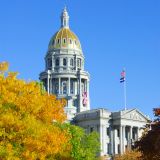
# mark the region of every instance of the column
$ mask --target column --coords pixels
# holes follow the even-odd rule
[[[70,95],[70,89],[71,91],[70,86],[70,76],[68,79],[68,95]]]
[[[81,110],[82,104],[82,97],[81,84],[81,79],[80,70],[79,73],[79,112],[83,111]]]
[[[90,109],[90,102],[89,89],[89,80],[87,80],[87,87],[86,85],[87,89],[87,96],[88,102],[87,105],[89,111]]]
[[[113,145],[113,152],[115,154],[113,155],[118,154],[118,147],[116,139],[117,139],[117,129],[115,127],[113,132],[114,132],[113,136],[114,134]]]
[[[123,152],[123,135],[122,128],[121,124],[119,128],[120,134],[120,154],[124,153]]]
[[[123,143],[123,154],[125,151],[125,128],[127,127],[123,126],[123,141],[122,139]]]
[[[130,135],[129,139],[130,143],[130,150],[132,146],[132,141],[133,135],[132,134],[133,130],[132,132],[133,127],[131,125],[130,128]]]
[[[49,80],[49,73],[47,76],[47,91],[49,95],[50,91],[50,87],[49,82],[50,78]]]
[[[111,147],[110,154],[112,154],[113,156],[114,152],[114,128],[111,128],[110,137],[110,141]]]
[[[58,78],[58,80],[59,86],[58,84],[59,90],[59,94],[61,94],[61,78]]]
[[[55,63],[54,58],[52,55],[52,70],[54,70]]]
[[[52,77],[50,77],[50,94],[54,93],[53,92],[52,89],[53,91],[52,84]]]
[[[137,127],[137,141],[140,137],[140,129],[141,128]]]

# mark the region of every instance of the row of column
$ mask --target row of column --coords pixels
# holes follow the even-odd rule
[[[116,129],[112,129],[110,132],[110,140],[111,146],[110,150],[111,154],[118,154],[118,153],[122,154],[124,153],[126,149],[126,144],[128,148],[131,149],[134,142],[133,139],[133,128],[136,132],[136,135],[135,140],[139,140],[138,139],[140,136],[140,128],[138,127],[128,126],[124,126],[120,125],[118,129],[119,129],[119,143],[117,140],[118,135],[118,131],[116,127]],[[128,139],[126,139],[126,127],[129,128],[127,135],[128,133]],[[118,150],[119,148],[119,152]]]
[[[120,154],[123,154],[125,152],[126,146],[126,144],[128,148],[129,146],[129,149],[131,149],[133,144],[133,132],[133,126],[129,126],[129,136],[127,144],[124,142],[126,142],[126,126],[122,126],[122,124],[119,128],[120,134],[120,139],[119,137],[120,141]],[[134,127],[135,128],[136,128],[136,135],[135,140],[138,140],[139,136],[139,128],[137,127]]]
[[[77,82],[77,87],[74,87],[74,91],[75,90],[73,93],[73,94],[77,94],[81,96],[79,97],[82,98],[82,78],[79,78]],[[53,85],[54,85],[52,81],[52,77],[51,79],[49,76],[48,74],[47,81],[47,90],[48,94],[53,92]],[[86,93],[87,91],[87,95],[89,98],[89,82],[90,81],[86,80],[84,82],[84,89],[83,89]],[[69,94],[70,96],[71,92],[70,94],[71,88],[71,78],[66,78],[68,79],[67,82],[67,94]],[[58,78],[58,94],[61,94],[61,79],[63,78]]]

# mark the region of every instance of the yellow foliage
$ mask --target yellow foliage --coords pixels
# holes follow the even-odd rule
[[[58,123],[63,123],[66,119],[64,112],[65,100],[57,100],[55,96],[49,95],[45,92],[43,92],[39,84],[35,82],[25,82],[24,80],[20,80],[16,78],[17,72],[9,72],[7,76],[0,76],[0,159],[10,159],[14,160],[25,159],[29,160],[42,159],[54,159],[55,154],[64,154],[70,150],[71,146],[67,145],[69,140],[68,131],[59,127],[52,122],[55,121]],[[0,73],[4,72],[8,67],[8,63],[0,63]]]
[[[142,155],[141,152],[140,152],[136,150],[128,150],[122,155],[118,155],[113,159],[116,160],[141,160]]]
[[[0,73],[3,73],[8,70],[9,65],[8,62],[1,62],[0,65]]]

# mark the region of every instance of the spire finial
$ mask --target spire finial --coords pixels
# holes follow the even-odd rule
[[[61,17],[61,27],[64,28],[69,28],[69,17],[66,6],[65,6],[62,12]]]

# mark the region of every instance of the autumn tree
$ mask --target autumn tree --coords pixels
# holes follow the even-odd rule
[[[141,159],[142,155],[141,152],[137,150],[128,150],[122,155],[116,155],[114,158],[114,160],[143,160]]]
[[[17,73],[13,72],[4,73],[8,68],[8,63],[4,62],[0,64],[0,159],[23,160],[35,160],[50,159],[54,160],[56,155],[64,155],[70,153],[71,147],[69,142],[70,138],[67,129],[58,127],[58,126],[53,124],[53,121],[61,124],[65,121],[66,117],[64,113],[65,100],[57,100],[55,96],[49,95],[44,91],[42,93],[42,89],[39,83],[32,81],[28,82],[16,78]]]
[[[144,134],[140,140],[141,141],[136,142],[136,146],[142,153],[142,159],[145,160],[156,160],[160,159],[160,148],[159,150],[160,142],[160,108],[155,108],[153,109],[154,113],[154,114],[156,118],[149,126],[148,124],[148,131]]]
[[[70,154],[68,158],[68,160],[97,160],[98,158],[98,154],[100,151],[100,149],[99,136],[97,132],[93,132],[89,134],[85,133],[85,131],[84,129],[74,125],[67,124],[63,124],[63,126],[61,125],[59,125],[63,128],[67,128],[70,137],[71,137],[69,142],[71,146],[71,149]],[[62,158],[61,154],[57,159],[58,160]]]

